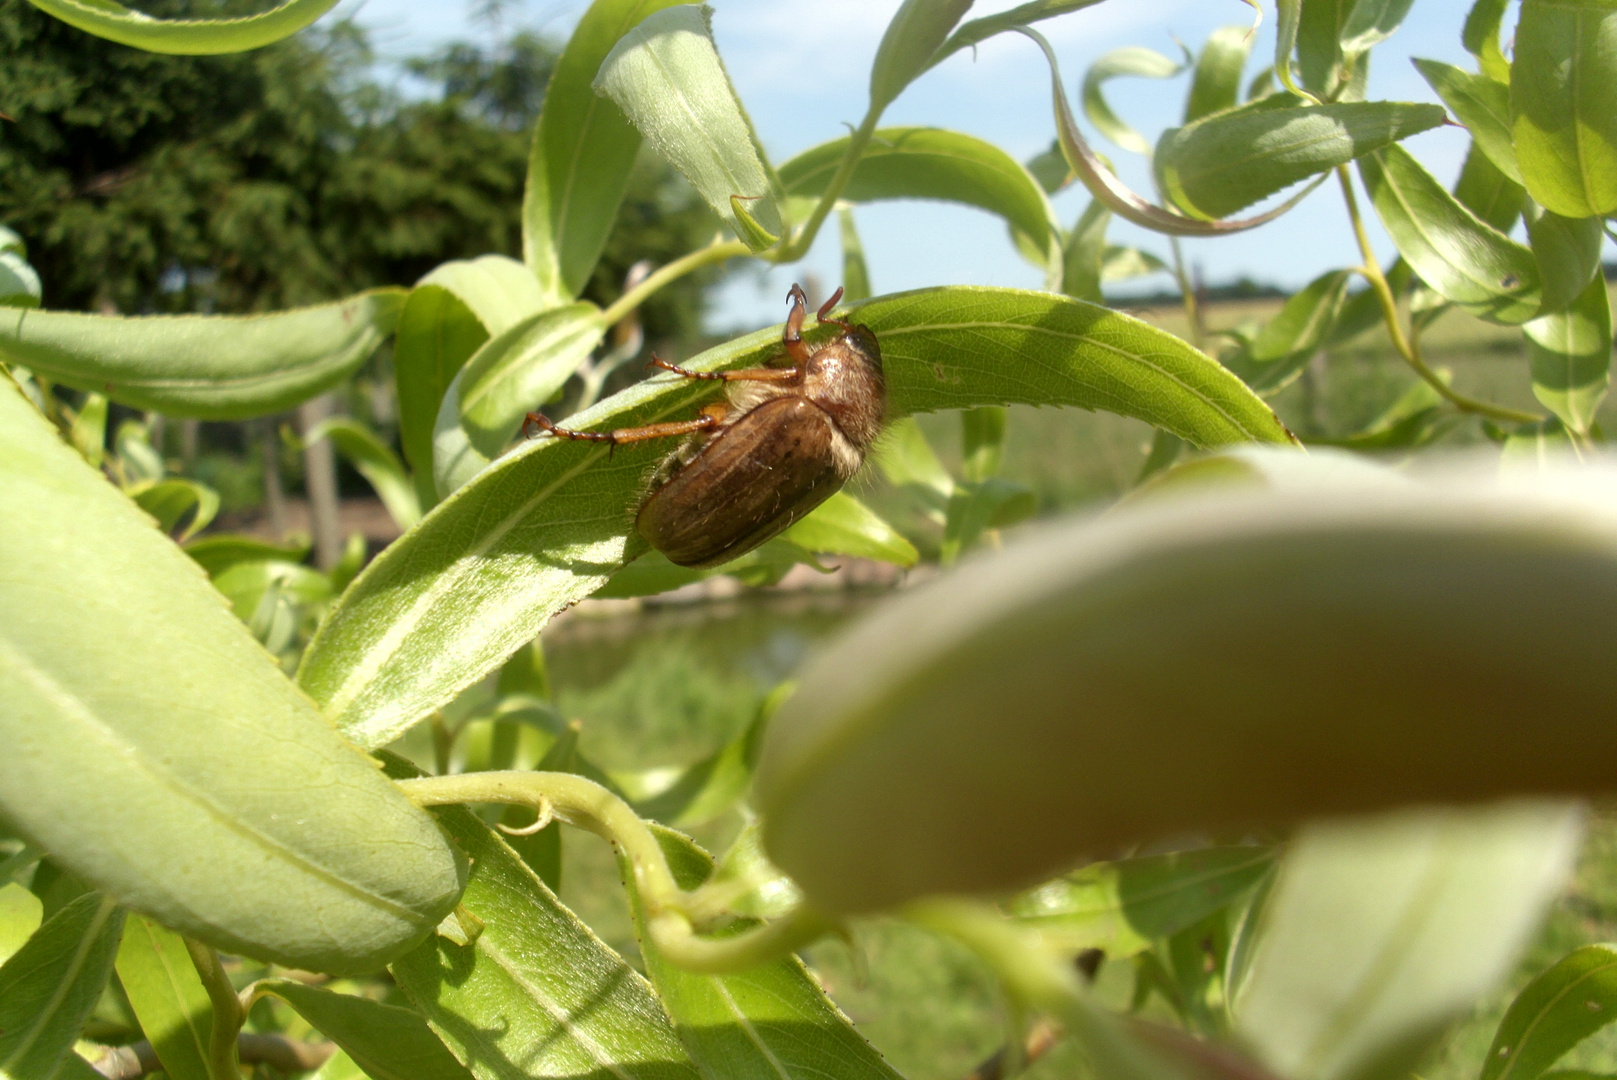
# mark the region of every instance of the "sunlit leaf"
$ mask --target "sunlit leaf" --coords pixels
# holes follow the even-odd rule
[[[1510,78],[1510,63],[1503,55],[1500,42],[1500,28],[1510,0],[1475,0],[1463,25],[1462,41],[1466,49],[1478,59],[1484,73],[1489,77],[1507,85]]]
[[[40,925],[43,919],[43,907],[41,901],[26,888],[16,882],[10,882],[0,887],[0,965],[16,953]]]
[[[71,387],[96,391],[120,403],[179,417],[233,419],[282,411],[325,390],[348,377],[394,329],[405,293],[400,289],[378,289],[337,302],[266,315],[242,316],[112,316],[0,308],[0,357]]]
[[[191,515],[184,532],[177,538],[184,542],[212,522],[220,507],[220,496],[213,489],[197,481],[179,476],[157,481],[148,481],[132,486],[127,492],[136,504],[156,519],[159,527],[164,533],[172,533],[187,513]]]
[[[180,55],[209,55],[242,52],[283,40],[311,24],[332,8],[337,0],[290,0],[251,16],[220,19],[158,19],[110,0],[29,0],[40,9],[81,30],[109,40],[151,52]]]
[[[1517,184],[1523,182],[1513,142],[1509,87],[1484,75],[1473,74],[1451,65],[1431,60],[1415,59],[1415,66],[1461,123],[1469,130],[1475,143],[1500,171]]]
[[[306,433],[304,441],[308,446],[328,436],[342,454],[369,482],[399,528],[404,531],[414,525],[421,516],[419,501],[401,462],[391,448],[361,422],[347,417],[333,417],[322,421]]]
[[[1567,310],[1530,321],[1522,327],[1528,346],[1535,397],[1575,432],[1587,434],[1609,386],[1612,349],[1612,322],[1607,288],[1603,277],[1596,276]]]
[[[1197,58],[1191,87],[1186,103],[1182,122],[1189,123],[1206,115],[1234,107],[1239,99],[1242,75],[1254,37],[1249,27],[1242,26],[1226,26],[1214,30],[1209,36]]]
[[[1339,317],[1352,274],[1348,271],[1338,270],[1321,275],[1290,297],[1275,316],[1265,325],[1251,344],[1227,363],[1230,368],[1258,393],[1270,393],[1286,385],[1300,373],[1320,347]]]
[[[676,0],[595,0],[580,18],[549,79],[533,141],[523,204],[523,258],[551,301],[571,300],[581,294],[602,252],[624,196],[641,137],[618,108],[595,93],[592,85],[603,61],[620,38],[651,13],[673,5]]]
[[[1159,142],[1154,160],[1160,182],[1175,203],[1188,212],[1209,220],[1227,216],[1293,184],[1442,123],[1445,114],[1438,106],[1387,102],[1355,102],[1315,106],[1289,105],[1276,95],[1165,132]]]
[[[132,504],[60,441],[53,427],[12,387],[0,389],[0,550],[0,736],[9,757],[0,777],[0,815],[79,877],[176,930],[242,953],[319,971],[370,970],[435,926],[459,891],[459,865],[431,819],[408,801],[317,713],[227,609],[201,571]]]
[[[1541,313],[1548,314],[1564,311],[1576,301],[1600,272],[1604,236],[1599,218],[1568,219],[1547,210],[1529,222],[1528,231],[1530,242],[1542,279]]]
[[[1478,219],[1507,235],[1521,216],[1526,199],[1525,189],[1500,171],[1473,140],[1453,189],[1456,200],[1476,215]]]
[[[486,469],[371,563],[332,612],[305,653],[298,680],[349,737],[368,747],[385,744],[532,639],[555,612],[593,592],[645,547],[629,530],[646,474],[670,449],[647,442],[607,448],[570,441],[535,439]],[[1203,447],[1250,440],[1282,442],[1290,438],[1268,407],[1222,367],[1171,335],[1120,313],[1047,294],[956,286],[879,298],[854,309],[851,317],[871,327],[881,344],[892,418],[923,411],[1021,402],[1076,405],[1141,417]],[[689,416],[714,390],[693,381],[660,376],[635,385],[569,421],[587,431]],[[685,363],[695,370],[756,366],[778,350],[778,327],[732,341]]]
[[[1120,148],[1139,154],[1150,155],[1152,147],[1148,141],[1113,112],[1102,93],[1102,87],[1106,82],[1119,77],[1136,77],[1162,79],[1175,77],[1186,68],[1186,61],[1172,59],[1153,50],[1137,46],[1127,46],[1106,52],[1086,70],[1082,84],[1081,98],[1085,114],[1091,123]]]
[[[1234,1007],[1239,1035],[1276,1074],[1303,1080],[1380,1080],[1403,1076],[1456,1019],[1470,1014],[1478,998],[1508,974],[1570,871],[1581,832],[1580,815],[1561,803],[1520,803],[1467,811],[1408,812],[1363,822],[1308,826],[1290,844],[1271,895],[1260,914],[1261,934]]]
[[[870,84],[870,110],[877,114],[902,92],[905,87],[932,64],[948,36],[974,0],[903,0],[884,33],[872,65]]]
[[[707,8],[683,4],[652,13],[621,38],[602,63],[594,84],[596,91],[611,98],[646,139],[689,180],[718,216],[756,252],[768,247],[782,230],[782,220],[758,148],[712,40]],[[745,209],[762,233],[757,232],[737,213],[736,196],[746,200]]]
[[[279,545],[256,537],[226,533],[215,533],[189,541],[183,550],[213,578],[238,563],[268,561],[302,563],[307,556],[311,547],[306,538],[299,538]]]
[[[1099,199],[1092,199],[1064,239],[1062,292],[1077,299],[1098,303],[1104,303],[1101,286],[1104,280],[1105,236],[1113,214]]]
[[[1102,0],[1030,0],[1015,7],[999,13],[970,20],[961,25],[934,53],[929,63],[935,65],[961,49],[970,47],[999,33],[1042,20],[1077,11],[1092,6]]]
[[[116,960],[117,975],[143,1031],[171,1080],[209,1080],[208,1051],[213,1019],[212,1004],[181,937],[140,915],[128,916]]]
[[[1524,0],[1516,29],[1510,84],[1516,150],[1527,191],[1546,209],[1569,218],[1601,216],[1617,211],[1617,8],[1603,0]]]
[[[1480,1080],[1537,1080],[1568,1051],[1617,1019],[1617,947],[1607,944],[1593,944],[1576,949],[1536,977],[1515,997],[1501,1022],[1482,1065]]]
[[[1450,194],[1408,153],[1398,146],[1359,159],[1359,171],[1381,221],[1401,253],[1424,283],[1443,297],[1486,319],[1507,323],[1522,323],[1537,314],[1541,293],[1538,267],[1531,251],[1488,226]]]
[[[340,1047],[371,1080],[470,1080],[470,1074],[442,1043],[419,1012],[308,985],[289,979],[266,979],[255,984],[256,993],[272,995],[286,1002],[305,1020]]]
[[[0,307],[38,308],[42,300],[42,285],[37,272],[17,250],[0,251]]]
[[[919,556],[913,545],[862,502],[846,492],[838,492],[783,534],[786,539],[810,551],[826,554],[875,559],[906,567],[915,565]]]
[[[606,332],[596,305],[582,301],[530,316],[490,339],[466,363],[459,387],[459,416],[475,448],[486,457],[495,457],[515,435],[527,411],[541,407],[589,357]]]
[[[88,892],[52,916],[0,969],[0,1077],[16,1080],[50,1077],[71,1050],[83,1024],[95,1006],[112,971],[125,914],[111,898]]]

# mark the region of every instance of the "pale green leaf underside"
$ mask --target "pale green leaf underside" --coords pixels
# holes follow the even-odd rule
[[[394,329],[406,291],[390,288],[370,291],[333,303],[256,316],[154,316],[126,317],[0,308],[0,359],[22,365],[66,386],[103,393],[114,401],[171,415],[204,419],[234,419],[282,411],[335,385],[353,372]]]
[[[69,24],[94,35],[151,52],[181,55],[209,55],[248,51],[279,41],[310,25],[334,6],[337,0],[290,0],[258,14],[234,19],[158,19],[109,0],[30,0],[35,6]]]
[[[534,637],[556,611],[592,593],[645,545],[632,534],[634,510],[647,473],[671,448],[651,442],[606,448],[540,438],[510,454],[463,487],[368,567],[319,631],[304,658],[298,681],[351,738],[370,748],[388,742]],[[952,287],[888,296],[858,307],[853,317],[870,326],[881,342],[892,419],[916,412],[1000,404],[1072,405],[1138,417],[1203,447],[1250,441],[1285,443],[1291,438],[1266,405],[1223,368],[1171,335],[1117,312],[1053,295],[1005,289]],[[712,388],[661,375],[624,391],[569,421],[583,428],[606,429],[688,416]],[[778,327],[730,342],[686,363],[698,370],[755,366],[778,353]]]

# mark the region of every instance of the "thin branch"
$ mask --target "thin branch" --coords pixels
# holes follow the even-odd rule
[[[640,284],[628,290],[602,313],[602,321],[609,326],[619,322],[651,296],[671,282],[693,271],[731,258],[750,254],[750,249],[742,241],[717,241],[665,265],[645,278]]]
[[[282,1074],[314,1070],[323,1065],[336,1051],[336,1045],[328,1042],[315,1043],[296,1040],[277,1034],[241,1033],[237,1040],[237,1050],[240,1062],[249,1065],[266,1064]],[[95,1070],[108,1080],[133,1080],[144,1075],[162,1070],[162,1065],[150,1043],[142,1041],[128,1046],[109,1048],[107,1053],[94,1063]]]
[[[213,1010],[212,1025],[207,1062],[210,1080],[240,1080],[240,1070],[237,1057],[237,1044],[245,1013],[236,992],[215,951],[206,944],[185,937],[184,942],[191,960],[207,991]]]

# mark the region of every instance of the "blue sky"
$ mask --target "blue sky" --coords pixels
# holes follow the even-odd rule
[[[778,163],[804,149],[842,134],[864,114],[870,59],[898,0],[711,0],[716,43],[771,158]],[[1053,134],[1047,67],[1031,41],[1004,34],[945,62],[912,85],[885,113],[883,125],[930,125],[957,129],[988,139],[1023,161],[1048,146]],[[876,293],[943,284],[987,284],[1038,288],[1042,274],[1015,254],[1000,219],[961,206],[925,202],[885,202],[859,207],[857,217]],[[1231,237],[1185,241],[1185,257],[1215,283],[1241,276],[1294,288],[1324,271],[1358,261],[1340,194],[1328,184],[1275,223]],[[1253,9],[1238,0],[1109,0],[1091,8],[1040,24],[1059,54],[1070,91],[1092,61],[1117,46],[1140,45],[1178,56],[1177,39],[1196,50],[1215,27],[1250,24]],[[1473,68],[1459,41],[1460,24],[1468,5],[1457,0],[1419,0],[1396,36],[1376,49],[1369,96],[1406,102],[1438,100],[1409,62],[1411,57],[1433,58]],[[450,38],[483,38],[490,30],[471,21],[468,0],[365,0],[358,19],[373,31],[382,56],[404,56]],[[833,221],[803,264],[771,269],[766,276],[740,275],[722,291],[711,320],[716,329],[748,327],[777,321],[787,285],[811,271],[831,288],[840,279],[840,255]],[[1149,138],[1180,119],[1188,75],[1172,80],[1119,79],[1107,85],[1114,110]],[[583,0],[512,0],[504,15],[506,27],[526,26],[563,38],[588,4]],[[1457,174],[1467,143],[1463,131],[1446,127],[1416,137],[1405,143],[1445,183]],[[1136,190],[1151,190],[1144,162],[1088,132]],[[1272,60],[1275,22],[1271,0],[1265,0],[1266,16],[1248,64],[1249,77]],[[1167,256],[1165,238],[1116,221],[1109,237]],[[1089,195],[1077,185],[1054,200],[1060,219],[1070,226]],[[1005,10],[1016,0],[979,0],[967,17]],[[1392,245],[1375,229],[1378,248],[1389,257]],[[1167,286],[1166,277],[1141,283]]]

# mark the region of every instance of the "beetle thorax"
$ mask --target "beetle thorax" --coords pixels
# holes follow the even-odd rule
[[[826,412],[861,455],[868,451],[880,434],[885,411],[885,388],[879,348],[873,335],[864,326],[856,326],[813,352],[806,364],[801,393]]]

